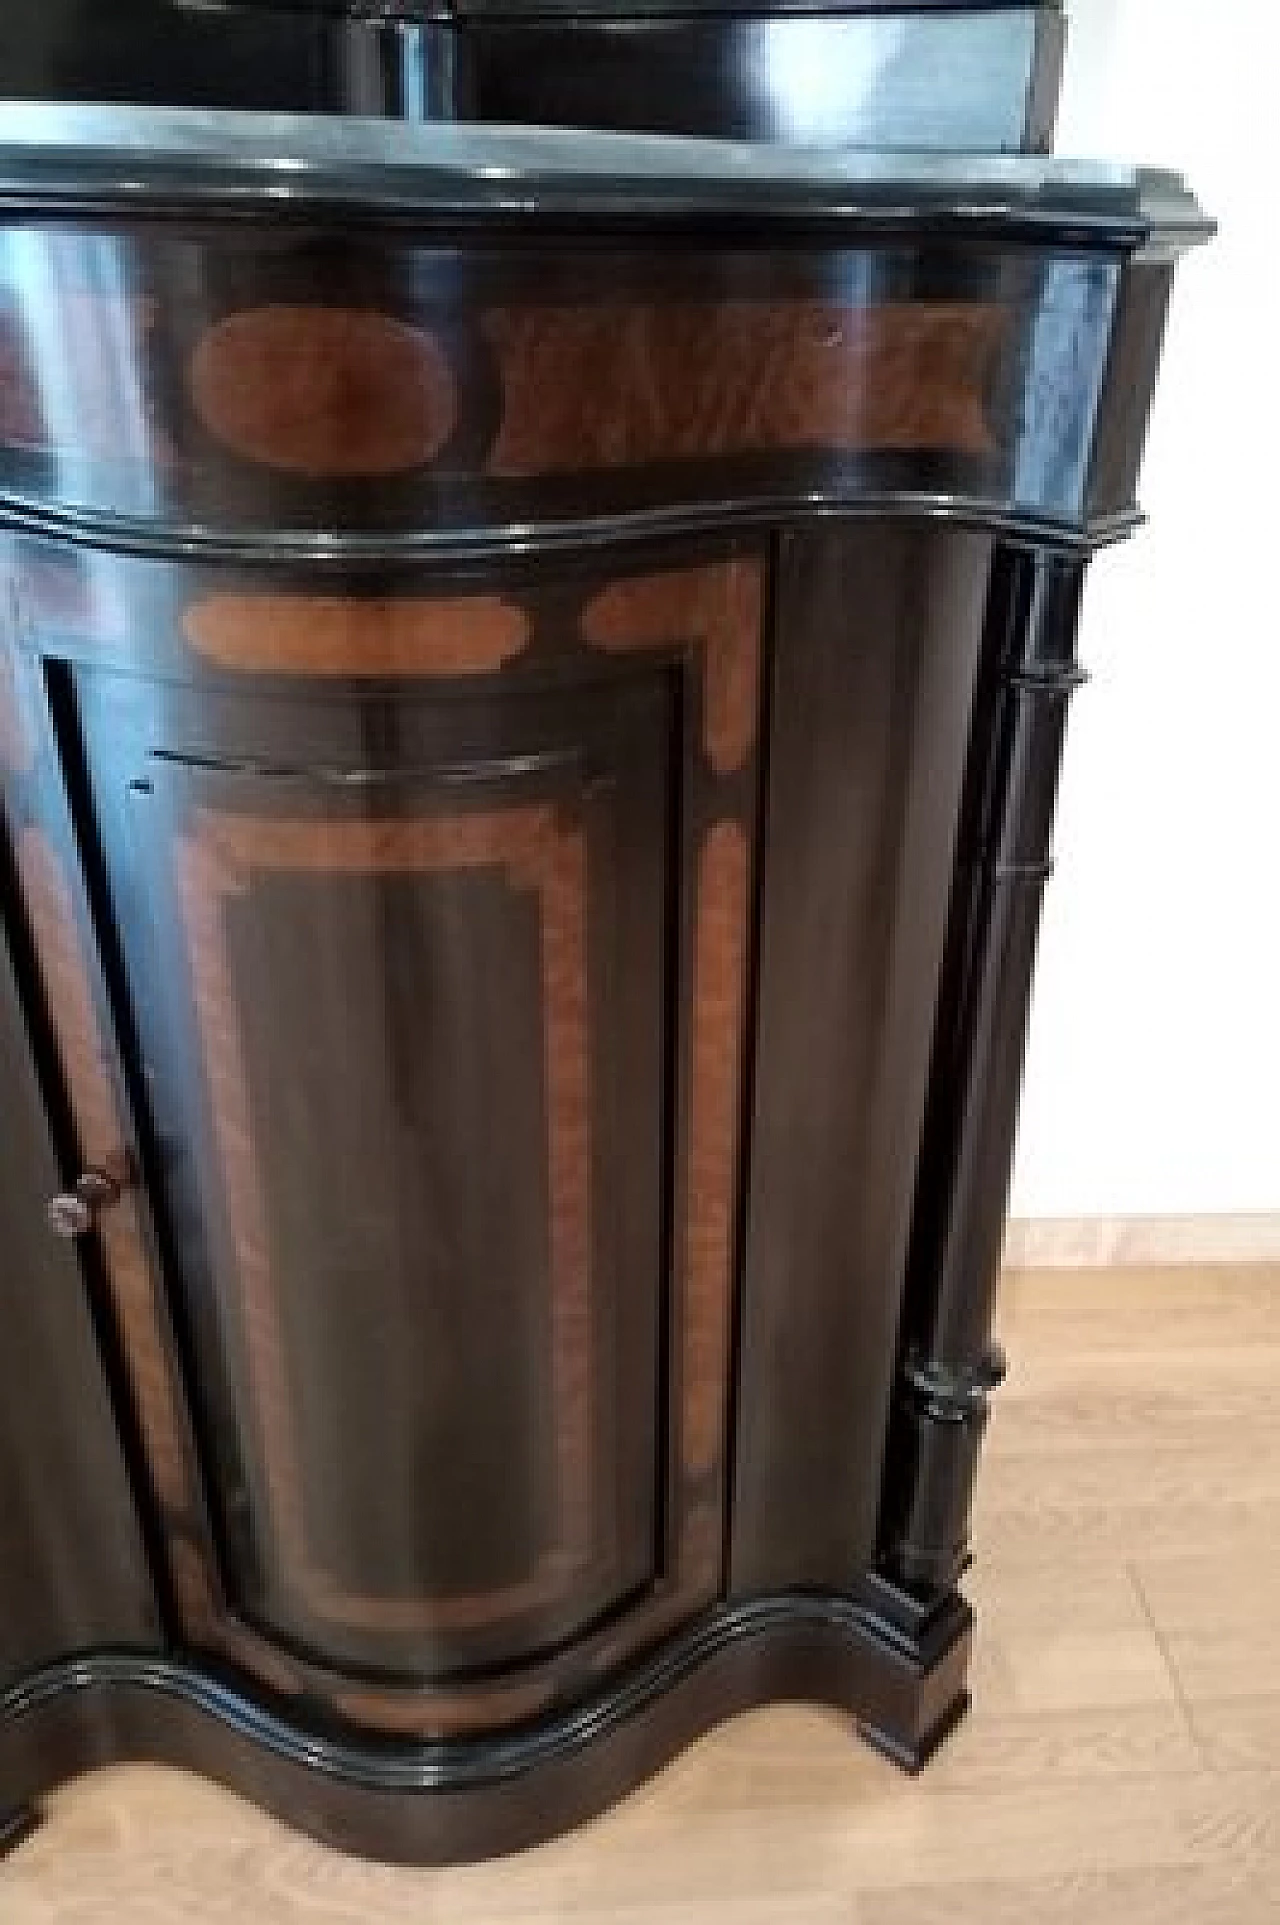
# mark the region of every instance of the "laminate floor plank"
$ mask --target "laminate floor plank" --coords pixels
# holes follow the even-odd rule
[[[788,1705],[752,1713],[714,1732],[609,1815],[564,1840],[499,1863],[431,1872],[372,1866],[311,1845],[233,1796],[183,1773],[123,1766],[83,1779],[50,1798],[46,1825],[0,1869],[2,1925],[445,1925],[869,1925],[1273,1925],[1280,1917],[1280,1340],[1280,1268],[1228,1265],[1194,1268],[1010,1274],[1000,1323],[1015,1366],[991,1426],[975,1527],[977,1561],[968,1588],[979,1610],[974,1712],[925,1775],[909,1782],[856,1741],[844,1717]]]

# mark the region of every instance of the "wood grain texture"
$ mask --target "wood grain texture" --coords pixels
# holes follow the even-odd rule
[[[990,376],[1006,339],[1009,317],[1000,307],[936,301],[858,307],[816,300],[723,301],[513,307],[488,311],[481,324],[500,365],[504,404],[501,428],[486,465],[492,475],[509,478],[821,447],[841,451],[951,449],[982,455],[996,445],[983,407]]]
[[[344,677],[447,677],[494,673],[524,650],[529,638],[529,619],[519,607],[497,596],[366,598],[342,596],[216,593],[196,601],[184,612],[183,632],[198,655],[224,669],[291,676]]]
[[[675,570],[618,580],[599,592],[588,604],[582,616],[582,632],[589,645],[612,653],[671,648],[692,642],[702,644],[703,745],[708,760],[717,773],[727,773],[741,766],[755,749],[760,723],[763,616],[763,568],[755,558],[741,558],[696,569]]]
[[[682,1461],[687,1476],[697,1480],[721,1462],[731,1322],[747,965],[750,945],[751,846],[739,823],[721,820],[709,830],[697,857],[689,1086],[688,1140],[684,1203],[684,1324],[682,1370]],[[764,570],[759,558],[744,558],[617,579],[587,602],[580,621],[586,643],[611,654],[693,648],[700,691],[703,752],[715,774],[728,774],[746,764],[757,747],[762,709]],[[718,1523],[695,1508],[685,1520],[684,1555],[709,1576],[719,1567]]]
[[[700,1477],[720,1462],[729,1371],[728,1354],[734,1267],[734,1220],[736,1203],[751,852],[740,825],[722,821],[710,831],[700,856],[694,971],[693,1037],[686,1209],[683,1460],[687,1474]]]
[[[63,1183],[28,1025],[33,1009],[21,986],[27,958],[19,930],[0,927],[0,1372],[0,1693],[22,1675],[66,1654],[104,1646],[152,1648],[162,1635],[134,1499],[91,1308],[75,1248],[49,1235],[43,1204]],[[6,1846],[0,1817],[0,1858]]]
[[[55,850],[42,830],[25,828],[17,839],[17,859],[24,900],[81,1149],[86,1162],[109,1168],[117,1164],[127,1137],[115,1095],[91,989],[82,958],[72,900]],[[190,1454],[171,1362],[159,1324],[142,1224],[132,1194],[127,1190],[101,1221],[98,1232],[116,1318],[121,1331],[152,1478],[162,1506],[179,1516],[198,1514],[198,1499],[189,1477]],[[193,1630],[206,1630],[214,1619],[214,1595],[209,1583],[183,1582]]]
[[[352,1862],[298,1838],[233,1796],[181,1774],[134,1766],[101,1773],[53,1796],[47,1825],[3,1869],[5,1925],[95,1925],[124,1917],[182,1918],[194,1925],[249,1915],[264,1925],[437,1919],[593,1920],[593,1925],[775,1925],[1115,1925],[1269,1925],[1280,1909],[1280,1700],[1274,1583],[1259,1578],[1259,1549],[1280,1505],[1280,1461],[1239,1418],[1239,1400],[1280,1367],[1280,1269],[1010,1277],[1005,1299],[1018,1357],[1036,1392],[1019,1400],[1016,1370],[993,1423],[978,1517],[976,1709],[925,1775],[909,1783],[854,1744],[841,1715],[781,1707],[750,1714],[711,1735],[598,1824],[533,1852],[490,1865],[439,1871],[394,1870]],[[1198,1520],[1169,1554],[1115,1543],[1110,1519],[1140,1497],[1147,1466],[1134,1450],[1104,1488],[1080,1500],[1050,1559],[1007,1522],[1000,1494],[1037,1493],[1040,1423],[1061,1435],[1077,1410],[1148,1406],[1165,1398],[1185,1462],[1205,1452],[1243,1469],[1260,1455],[1269,1476],[1238,1514],[1219,1519],[1209,1554],[1193,1547]],[[1204,1671],[1195,1640],[1217,1618],[1219,1654]]]
[[[366,477],[396,474],[423,465],[437,455],[453,430],[456,408],[453,378],[442,348],[428,332],[384,313],[366,309],[276,304],[232,314],[209,329],[192,354],[189,379],[192,402],[206,430],[243,459],[312,477]]]
[[[1005,1264],[1015,1268],[1115,1268],[1126,1264],[1144,1267],[1181,1264],[1280,1263],[1280,1212],[1121,1217],[1014,1218],[1006,1225],[1004,1251]]]
[[[581,831],[562,825],[551,807],[526,804],[503,810],[417,819],[290,820],[224,816],[202,808],[177,854],[177,877],[205,1066],[238,1269],[237,1313],[241,1323],[274,1526],[289,1587],[304,1612],[323,1621],[397,1631],[482,1625],[517,1615],[561,1596],[593,1553],[590,1062],[586,937],[586,851]],[[505,869],[515,886],[537,890],[541,911],[550,1212],[551,1336],[560,1537],[524,1579],[486,1594],[401,1599],[351,1594],[312,1555],[302,1474],[293,1439],[292,1398],[273,1282],[269,1232],[250,1114],[248,1075],[223,927],[227,902],[251,889],[255,874],[282,870],[318,874],[452,873],[481,866]]]

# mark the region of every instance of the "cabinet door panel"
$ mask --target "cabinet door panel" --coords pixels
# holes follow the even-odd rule
[[[0,1090],[3,1094],[0,1161],[0,1692],[25,1670],[101,1645],[153,1647],[160,1639],[158,1616],[120,1436],[80,1268],[67,1248],[50,1237],[43,1204],[63,1184],[35,1058],[32,999],[21,996],[10,948],[18,949],[16,908],[8,886],[7,850],[0,830]]]
[[[75,686],[152,1143],[161,1218],[230,1606],[271,1638],[340,1670],[424,1679],[533,1656],[620,1607],[657,1581],[664,1450],[659,1334],[664,1326],[664,1124],[669,1102],[670,815],[678,704],[671,674],[649,663],[566,699],[250,703],[81,674]]]

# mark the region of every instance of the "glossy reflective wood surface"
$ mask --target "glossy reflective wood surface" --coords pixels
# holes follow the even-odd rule
[[[1042,149],[1048,145],[1057,93],[1063,25],[1057,5],[1004,0],[971,9],[872,0],[825,15],[754,5],[529,5],[355,4],[353,0],[206,0],[197,8],[175,0],[115,0],[108,17],[92,0],[9,0],[0,27],[0,67],[8,96],[377,115],[409,120],[469,120],[665,131],[760,140],[853,141],[867,147]]]
[[[159,1638],[159,1618],[129,1478],[111,1407],[107,1377],[84,1277],[72,1253],[48,1234],[43,1205],[63,1181],[32,1053],[35,1010],[21,1001],[7,940],[0,945],[0,1088],[4,1093],[0,1179],[0,1638],[0,1688],[49,1660],[106,1645],[153,1647]],[[17,936],[10,874],[1,867],[7,927]]]
[[[1132,512],[1132,470],[1093,458],[1101,423],[1129,405],[1129,363],[1150,364],[1159,342],[1169,264],[1124,264],[1111,245],[1031,254],[991,238],[961,252],[946,240],[836,249],[541,247],[534,266],[518,247],[467,249],[288,228],[270,241],[230,229],[195,240],[170,226],[110,231],[22,227],[0,237],[0,479],[8,495],[65,514],[122,517],[140,529],[249,534],[265,524],[302,542],[319,533],[429,547],[470,535],[641,515],[667,523],[760,512],[792,496],[838,504],[877,496],[937,498],[1078,530]],[[1113,318],[1124,299],[1126,362],[1108,357]]]
[[[912,8],[879,6],[826,11],[750,6],[734,10],[681,6],[585,11],[559,6],[542,10],[478,6],[466,27],[473,118],[543,125],[601,126],[664,133],[699,133],[740,140],[851,143],[866,147],[1043,151],[1049,146],[1057,99],[1063,20],[1055,7]]]
[[[916,1160],[928,1085],[928,1051],[942,964],[947,896],[956,859],[964,754],[985,641],[1011,618],[995,542],[988,534],[907,524],[796,531],[782,543],[776,589],[778,621],[790,644],[777,663],[764,862],[769,882],[764,904],[740,1380],[741,1409],[731,1577],[735,1591],[765,1590],[785,1577],[855,1583],[875,1557],[881,1456],[894,1380],[907,1245],[919,1178]]]
[[[138,1051],[129,1077],[174,1312],[182,1397],[199,1442],[180,1472],[211,1529],[184,1542],[195,1585],[186,1626],[276,1683],[307,1680],[341,1715],[409,1730],[528,1714],[548,1685],[509,1686],[510,1669],[577,1637],[575,1663],[593,1666],[715,1592],[720,1578],[753,898],[764,618],[762,561],[748,550],[691,565],[670,552],[643,568],[486,571],[486,585],[416,576],[327,599],[346,616],[298,681],[294,653],[315,601],[287,583],[194,571],[169,670],[189,684],[140,679],[127,646],[73,654],[50,680],[54,723],[88,784],[82,838],[105,951],[120,962],[113,1014]],[[359,648],[388,622],[421,638],[418,684],[361,686]],[[209,683],[208,641],[233,634],[246,681]],[[493,626],[520,645],[495,662],[486,639]],[[465,1673],[477,1680],[472,1702],[438,1686]]]
[[[212,0],[195,7],[172,0],[120,0],[107,11],[87,0],[16,1],[5,13],[0,39],[6,93],[11,97],[127,101],[156,100],[208,109],[236,105],[259,111],[284,110],[389,116],[414,120],[454,117],[462,104],[457,83],[460,54],[456,36],[423,7],[420,20],[392,18],[388,7],[371,18],[366,10],[284,4],[258,5],[255,0]]]
[[[545,705],[496,735],[490,717],[369,703],[333,729],[315,706],[280,711],[269,743],[246,705],[205,697],[198,709],[77,682],[91,773],[105,828],[168,1179],[167,1203],[193,1336],[195,1381],[209,1404],[229,1587],[240,1611],[338,1665],[431,1674],[548,1645],[655,1580],[658,1437],[665,1027],[663,826],[673,749],[671,693],[659,672],[548,717]],[[287,720],[294,744],[284,765],[276,744]]]
[[[0,1695],[0,1808],[17,1808],[97,1758],[157,1756],[214,1773],[333,1842],[401,1858],[457,1857],[528,1843],[604,1805],[717,1717],[779,1693],[845,1705],[888,1756],[917,1769],[966,1710],[971,1615],[959,1592],[980,1443],[1003,1361],[991,1340],[992,1295],[1084,557],[1128,528],[1173,259],[1206,225],[1172,178],[1026,162],[885,160],[583,135],[294,122],[219,121],[17,110],[0,156],[0,733],[7,845],[45,1101],[66,1153],[129,1178],[80,1251],[116,1434],[156,1592],[145,1649],[70,1651],[99,1606],[74,1597],[53,1651],[29,1643]],[[39,1520],[24,1473],[20,1542]]]

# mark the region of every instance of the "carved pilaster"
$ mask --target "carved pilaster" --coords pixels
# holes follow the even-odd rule
[[[1023,1061],[1027,1014],[1043,884],[1052,868],[1050,837],[1069,695],[1082,679],[1073,651],[1084,563],[1048,554],[1034,556],[1005,551],[994,571],[965,780],[904,1300],[898,1388],[891,1425],[879,1538],[880,1568],[919,1594],[949,1589],[967,1563],[969,1506],[990,1395],[1005,1372],[991,1332]]]

